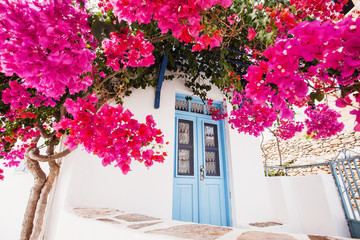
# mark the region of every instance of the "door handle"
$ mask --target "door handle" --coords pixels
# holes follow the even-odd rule
[[[205,170],[203,165],[200,165],[200,180],[204,180],[204,172]]]

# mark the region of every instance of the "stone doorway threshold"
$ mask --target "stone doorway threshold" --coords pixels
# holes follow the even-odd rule
[[[105,208],[74,208],[71,215],[75,214],[77,218],[87,219],[91,229],[95,228],[100,231],[104,227],[116,228],[120,235],[117,239],[121,240],[146,239],[175,239],[212,240],[340,240],[345,238],[299,234],[278,233],[265,231],[261,228],[257,229],[253,229],[222,227],[202,224],[188,223],[171,220],[165,220],[137,213],[128,213],[120,210]],[[87,236],[87,240],[97,239],[94,234],[94,238]],[[109,232],[109,228],[105,228],[105,231]],[[130,237],[135,234],[136,237]],[[73,239],[79,239],[74,237]]]

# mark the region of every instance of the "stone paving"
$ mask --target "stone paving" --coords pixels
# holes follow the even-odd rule
[[[117,228],[121,228],[125,231],[126,229],[139,232],[146,235],[153,234],[168,236],[169,239],[180,239],[207,240],[254,240],[341,240],[345,238],[299,234],[295,234],[277,233],[262,231],[262,228],[269,226],[279,225],[280,223],[273,222],[265,223],[256,223],[252,226],[258,226],[259,230],[224,227],[202,224],[188,223],[170,220],[165,220],[157,218],[136,213],[128,213],[119,210],[107,208],[74,208],[73,212],[80,217],[93,219],[95,221],[101,222],[105,224],[111,224]]]

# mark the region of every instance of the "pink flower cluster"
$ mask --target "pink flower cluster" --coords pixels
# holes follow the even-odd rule
[[[218,108],[211,105],[213,105],[213,100],[211,99],[207,99],[207,105],[210,106],[209,112],[210,112],[212,119],[218,121],[226,118],[228,115],[226,111],[226,107],[225,109]]]
[[[240,134],[240,132],[251,134],[249,135],[259,136],[261,132],[263,132],[265,128],[271,127],[277,118],[277,112],[272,108],[265,104],[252,103],[248,100],[243,97],[240,93],[234,92],[232,103],[233,105],[237,105],[239,107],[235,110],[232,110],[230,115],[229,122],[232,128],[236,128]]]
[[[300,1],[296,0],[290,0],[290,4],[294,6],[295,6],[296,10],[299,12],[298,17],[302,18],[302,19],[306,17],[306,16],[318,19],[322,21],[325,21],[330,19],[337,20],[341,19],[343,16],[339,13],[341,12],[343,7],[349,1],[347,0],[334,1],[330,0],[304,0]]]
[[[281,4],[276,10],[276,8],[272,9],[268,7],[267,12],[271,12],[269,14],[271,18],[271,23],[270,21],[269,27],[272,24],[278,28],[278,34],[279,32],[281,36],[283,32],[284,32],[295,27],[296,25],[296,18],[294,14],[290,12],[290,11],[289,7],[288,7],[281,9]]]
[[[0,156],[2,156],[5,161],[3,163],[5,167],[14,167],[18,166],[20,162],[19,160],[24,159],[25,150],[30,145],[26,142],[34,137],[38,136],[39,131],[32,128],[28,126],[24,127],[15,128],[10,134],[6,133],[5,135],[5,128],[0,128]]]
[[[290,139],[291,138],[295,136],[296,132],[301,132],[304,128],[304,124],[301,122],[296,122],[292,120],[281,119],[280,121],[280,125],[277,132],[277,136],[284,140]]]
[[[130,164],[132,160],[136,160],[140,162],[144,162],[145,166],[150,167],[154,162],[163,162],[165,154],[146,147],[150,144],[160,145],[163,144],[163,137],[162,133],[159,129],[155,128],[156,124],[151,115],[146,117],[146,123],[140,123],[136,120],[132,118],[133,114],[128,110],[124,110],[121,105],[114,107],[105,104],[98,112],[94,105],[97,101],[96,96],[91,95],[84,99],[78,98],[76,102],[68,98],[64,105],[69,113],[73,115],[73,119],[65,118],[53,126],[57,130],[69,130],[69,135],[64,144],[73,150],[78,144],[82,144],[87,152],[92,153],[98,156],[102,159],[102,164],[106,166],[114,162],[122,171],[125,175],[130,169]]]
[[[3,169],[0,168],[0,180],[4,180],[4,178],[3,173],[4,173]]]
[[[149,42],[144,39],[144,34],[138,31],[134,37],[127,28],[122,30],[121,34],[114,32],[110,34],[110,39],[105,39],[102,43],[102,47],[104,51],[105,56],[107,56],[107,65],[112,67],[116,71],[120,70],[120,64],[121,62],[122,68],[126,68],[128,66],[133,67],[137,67],[142,66],[147,67],[151,65],[155,62],[155,57],[151,54],[155,47]]]
[[[307,134],[312,136],[314,139],[325,138],[335,135],[343,130],[345,124],[338,122],[338,118],[342,116],[334,110],[330,109],[327,104],[320,104],[315,107],[310,106],[305,110],[305,114],[310,118],[305,120],[305,124],[307,128]]]
[[[87,21],[88,15],[70,0],[54,1],[45,1],[37,0],[33,1],[21,0],[13,1],[9,0],[0,1],[0,71],[9,76],[16,74],[25,81],[26,86],[33,88],[49,97],[58,97],[65,93],[66,86],[73,93],[86,89],[93,82],[82,79],[78,76],[92,70],[91,62],[95,57],[95,53],[88,49],[87,45],[88,41],[94,41]]]
[[[9,84],[10,88],[5,89],[2,93],[2,100],[5,104],[9,104],[10,103],[11,108],[16,109],[23,109],[27,108],[31,103],[35,106],[33,107],[38,107],[42,105],[45,106],[49,106],[53,107],[57,104],[53,101],[53,99],[46,97],[42,94],[33,96],[28,92],[27,93],[27,88],[22,85],[24,84],[18,84],[17,81],[10,81]]]
[[[321,87],[326,85],[333,86],[345,84],[352,84],[356,79],[352,76],[355,71],[360,70],[360,48],[357,46],[360,41],[360,20],[359,18],[354,21],[349,17],[335,24],[329,21],[322,23],[319,21],[298,23],[296,27],[288,32],[293,34],[293,38],[283,39],[278,39],[275,45],[268,48],[263,54],[269,61],[261,61],[258,66],[250,66],[246,78],[248,82],[245,88],[245,97],[257,104],[270,104],[275,110],[279,112],[281,117],[292,120],[293,116],[288,109],[289,105],[303,105],[304,101],[308,98],[308,84],[312,84],[316,87]],[[299,71],[302,61],[312,62],[315,59],[319,61],[318,65],[308,68],[307,72]],[[334,69],[341,77],[333,75]],[[336,125],[336,121],[332,124]],[[330,131],[334,133],[337,131]]]
[[[187,43],[196,42],[196,47],[194,50],[201,50],[200,47],[205,48],[219,46],[222,39],[219,35],[219,32],[210,33],[200,36],[201,26],[201,15],[202,10],[211,8],[217,4],[220,4],[226,8],[232,5],[232,0],[209,0],[205,1],[169,0],[104,0],[99,4],[108,10],[112,6],[115,16],[117,16],[119,21],[124,20],[130,24],[136,21],[141,24],[145,24],[153,20],[158,22],[158,26],[163,34],[167,33],[170,29],[175,38]]]
[[[338,99],[336,102],[336,106],[343,108],[349,105],[353,106],[354,104],[348,94],[346,97]],[[357,122],[354,128],[355,131],[360,131],[360,109],[358,108],[351,111],[350,110],[350,114],[355,115],[356,117],[355,121]],[[352,95],[354,97],[357,104],[357,106],[360,102],[360,94],[358,93]]]

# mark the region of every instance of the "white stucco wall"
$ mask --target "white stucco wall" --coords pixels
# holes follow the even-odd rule
[[[276,229],[278,230],[293,233],[304,233],[320,235],[325,235],[346,237],[350,237],[349,231],[347,225],[341,204],[334,181],[331,175],[313,175],[309,176],[279,177],[270,177],[266,179],[271,196],[271,205],[273,212],[274,221],[284,224]]]
[[[165,135],[165,140],[171,143],[165,147],[169,155],[163,164],[155,164],[149,170],[142,164],[135,162],[131,165],[132,171],[124,176],[119,169],[112,166],[103,167],[100,159],[83,151],[80,146],[77,150],[63,160],[59,177],[56,183],[55,190],[51,197],[46,226],[45,239],[55,239],[54,236],[66,236],[60,233],[65,224],[72,224],[66,211],[75,207],[98,207],[113,208],[168,219],[172,218],[173,177],[174,161],[175,109],[175,93],[192,94],[180,80],[164,81],[161,93],[160,109],[154,109],[155,90],[150,88],[143,90],[137,90],[129,97],[125,99],[125,107],[130,109],[139,121],[144,121],[147,114],[152,114],[154,119]],[[331,177],[323,176],[272,178],[264,178],[260,146],[260,139],[238,133],[225,124],[228,161],[229,188],[231,193],[231,203],[232,225],[236,227],[249,227],[249,223],[272,221],[277,221],[285,225],[272,229],[296,233],[308,233],[341,236],[349,236],[339,200]],[[0,200],[0,223],[7,231],[0,231],[0,239],[18,239],[22,218],[32,181],[31,174],[25,175],[14,174],[8,181],[10,185],[0,185],[2,196]],[[224,100],[219,90],[212,90],[208,96],[218,101]],[[11,195],[6,194],[15,192]]]
[[[231,195],[233,219],[233,226],[246,226],[250,223],[268,221],[272,220],[272,210],[270,206],[270,200],[263,170],[261,153],[260,148],[260,139],[252,136],[237,133],[237,132],[229,128],[228,133],[228,139],[229,165],[230,177]]]
[[[169,156],[163,164],[154,164],[149,170],[141,164],[134,162],[131,166],[132,170],[125,177],[120,170],[111,166],[103,167],[100,159],[81,150],[81,147],[64,159],[54,201],[50,216],[47,235],[56,234],[56,223],[61,221],[61,209],[77,207],[105,207],[121,209],[127,211],[133,211],[157,217],[172,219],[172,190],[173,186],[175,115],[175,93],[191,94],[181,80],[165,81],[162,88],[159,109],[154,109],[155,90],[150,88],[143,90],[135,90],[131,96],[125,99],[124,107],[130,109],[139,121],[144,121],[147,114],[152,114],[154,119],[165,135],[165,140],[171,143],[165,147]],[[270,219],[271,211],[263,172],[259,142],[256,138],[239,134],[235,131],[226,126],[226,137],[228,158],[230,190],[232,195],[231,202],[231,210],[233,222],[233,226],[239,226],[246,223]],[[217,101],[223,101],[223,94],[213,86],[213,90],[209,93],[209,97]]]
[[[16,173],[14,169],[5,169],[5,177],[4,181],[0,181],[0,239],[9,240],[16,240],[20,238],[20,235],[23,218],[31,187],[32,187],[33,181],[31,174],[27,173]]]

